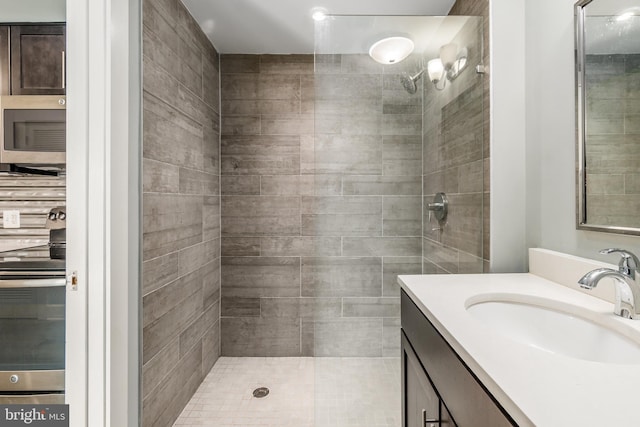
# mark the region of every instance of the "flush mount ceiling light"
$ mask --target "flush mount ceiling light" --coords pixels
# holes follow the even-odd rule
[[[376,62],[387,65],[397,63],[408,57],[414,51],[414,44],[412,40],[406,37],[397,36],[380,39],[372,45],[369,50],[369,54]]]

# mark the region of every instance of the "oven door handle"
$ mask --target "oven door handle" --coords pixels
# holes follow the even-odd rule
[[[61,287],[66,286],[66,278],[51,278],[47,279],[0,279],[0,289],[23,288],[32,288],[55,287]]]

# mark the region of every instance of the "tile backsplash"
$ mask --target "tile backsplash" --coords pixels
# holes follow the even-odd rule
[[[55,207],[65,205],[66,197],[66,177],[30,176],[0,175],[0,225],[3,223],[3,211],[20,211],[20,228],[8,228],[0,227],[0,251],[5,251],[48,244],[49,240],[49,231],[45,226],[48,212]],[[48,256],[48,251],[28,251],[29,256]],[[72,212],[70,218],[71,222],[73,218]]]

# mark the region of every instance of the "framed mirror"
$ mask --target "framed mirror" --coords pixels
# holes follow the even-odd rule
[[[576,54],[577,196],[577,229],[640,235],[640,5],[637,0],[582,0],[575,4]]]

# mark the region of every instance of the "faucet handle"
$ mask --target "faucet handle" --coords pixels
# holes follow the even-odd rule
[[[619,272],[627,275],[635,279],[636,271],[637,273],[640,266],[640,261],[636,255],[629,251],[623,249],[615,248],[601,249],[598,253],[604,254],[619,253],[622,257],[618,264],[619,268]]]

